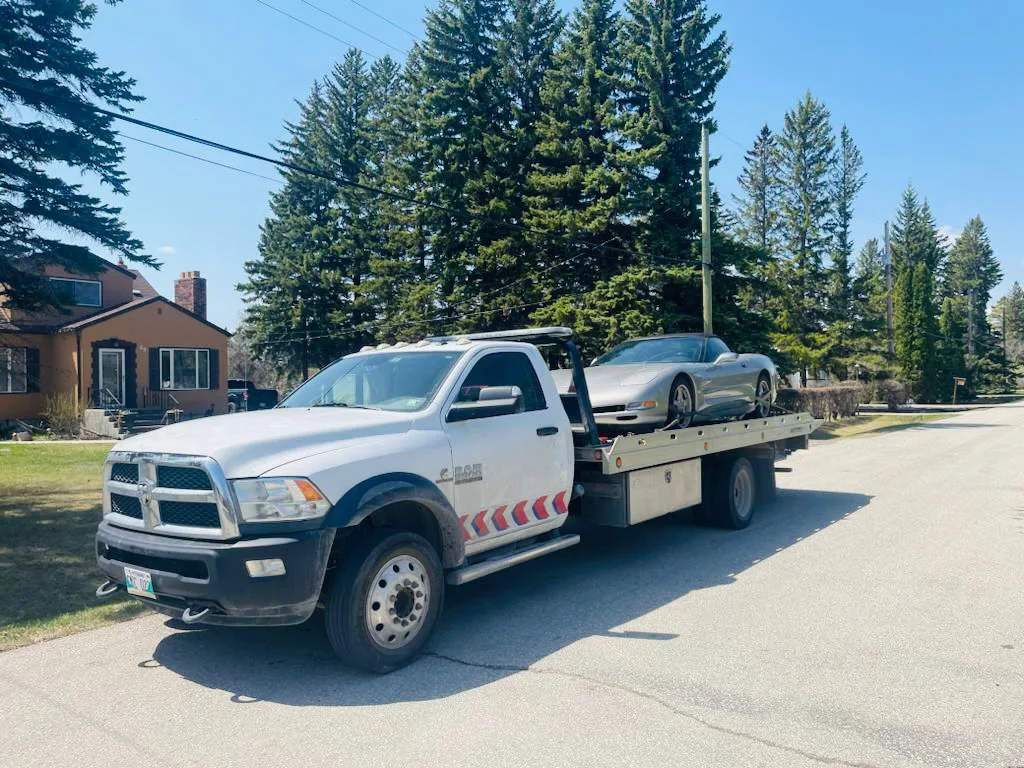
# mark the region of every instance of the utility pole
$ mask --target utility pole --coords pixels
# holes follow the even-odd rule
[[[709,335],[713,333],[712,316],[712,284],[711,251],[710,199],[709,190],[709,140],[707,124],[703,124],[701,130],[701,213],[702,235],[702,278],[703,300],[703,317],[704,333]]]
[[[887,327],[888,359],[891,364],[893,360],[895,351],[894,342],[894,317],[892,260],[890,248],[889,223],[887,220],[884,225],[884,246],[886,289],[886,309]]]
[[[1006,299],[1004,298],[1001,303],[1001,324],[1000,326],[1002,338],[1002,348],[1004,360],[1007,358],[1007,340],[1006,317]]]
[[[973,286],[969,290],[968,300],[967,317],[968,317],[967,340],[968,355],[973,359],[975,355],[974,324],[974,314],[975,290]]]

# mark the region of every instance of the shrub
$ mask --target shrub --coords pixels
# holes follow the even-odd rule
[[[77,436],[81,428],[81,417],[73,395],[69,393],[60,393],[46,396],[41,413],[47,424],[49,431],[58,436],[67,437]]]
[[[846,383],[841,385],[800,389],[780,389],[775,404],[788,411],[808,411],[814,418],[833,420],[856,416],[860,403],[864,402],[865,388],[855,383]]]
[[[906,388],[902,383],[893,379],[886,379],[876,382],[875,389],[874,398],[885,403],[890,411],[896,411],[908,402],[908,396]]]

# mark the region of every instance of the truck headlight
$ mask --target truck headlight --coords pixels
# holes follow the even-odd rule
[[[330,509],[330,502],[310,480],[303,478],[265,478],[237,480],[232,482],[242,520],[249,522],[284,520],[300,520],[321,517]]]

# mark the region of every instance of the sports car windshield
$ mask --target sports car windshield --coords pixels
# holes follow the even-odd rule
[[[375,354],[343,358],[324,369],[295,390],[277,407],[346,407],[405,412],[418,410],[429,404],[455,363],[462,355],[462,351],[396,352],[392,354]]]
[[[655,363],[679,363],[700,362],[703,349],[703,340],[699,338],[681,337],[627,341],[617,346],[595,360],[593,365],[603,365]]]

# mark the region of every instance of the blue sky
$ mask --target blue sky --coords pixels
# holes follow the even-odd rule
[[[897,0],[844,3],[816,0],[710,0],[734,46],[730,70],[719,91],[716,115],[720,132],[712,137],[712,152],[722,158],[713,178],[726,199],[735,191],[743,153],[763,123],[779,128],[783,115],[808,89],[831,109],[836,129],[845,122],[863,151],[868,180],[856,204],[854,231],[858,250],[866,239],[881,235],[884,220],[892,218],[904,187],[910,182],[929,200],[940,227],[955,234],[973,214],[983,217],[1007,280],[1024,281],[1024,238],[1019,227],[1023,218],[1024,148],[1019,127],[1024,121],[1024,51],[1019,38],[1024,26],[1024,4],[1009,0],[979,0],[973,3]],[[259,152],[283,135],[282,122],[296,115],[295,103],[343,54],[347,47],[252,0],[130,0],[112,7],[103,4],[85,40],[107,66],[128,71],[147,100],[136,108],[135,116]],[[167,296],[178,272],[197,268],[209,279],[209,319],[233,330],[242,314],[242,300],[233,287],[244,278],[243,262],[254,257],[273,182],[209,165],[129,140],[125,148],[131,195],[117,201],[130,228],[163,263],[161,271],[146,270],[147,278]],[[369,34],[363,34],[296,0],[265,0],[374,56],[393,51],[373,37],[405,50],[414,39],[350,0],[315,0],[317,5]],[[128,126],[125,134],[276,178],[273,168]],[[426,2],[421,0],[358,1],[419,36]],[[562,8],[571,9],[576,3],[560,0]]]

